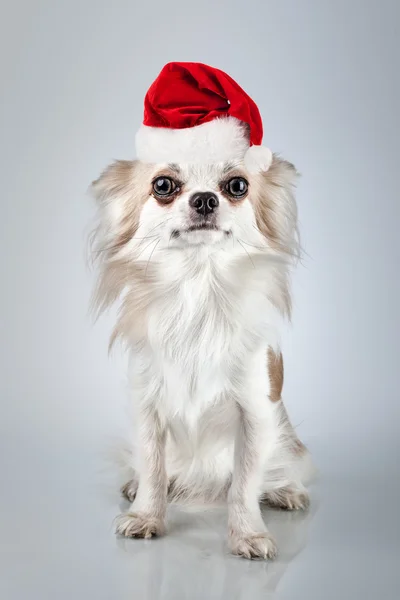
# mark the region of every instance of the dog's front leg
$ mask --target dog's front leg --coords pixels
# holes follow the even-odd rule
[[[139,411],[137,421],[138,429],[140,466],[139,471],[139,484],[136,496],[128,512],[120,515],[116,520],[116,532],[127,537],[150,538],[154,536],[161,535],[165,532],[165,518],[167,502],[167,478],[165,460],[166,428],[162,425],[156,410],[152,407],[146,406]]]
[[[237,398],[237,405],[239,413],[238,425],[235,441],[235,453],[233,475],[229,498],[228,514],[229,522],[229,545],[233,553],[248,558],[274,558],[277,552],[275,543],[268,531],[261,514],[259,499],[265,465],[268,453],[272,449],[276,433],[265,386],[263,384],[264,378],[258,379],[255,372],[256,379],[249,380],[246,392]]]

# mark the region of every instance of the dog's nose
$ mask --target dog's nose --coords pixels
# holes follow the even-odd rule
[[[218,197],[214,193],[210,192],[200,192],[193,195],[189,200],[189,205],[196,210],[197,213],[205,216],[213,212],[216,207],[218,207],[219,203]]]

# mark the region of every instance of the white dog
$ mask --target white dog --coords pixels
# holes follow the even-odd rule
[[[306,508],[310,499],[304,485],[311,463],[307,450],[294,433],[282,402],[283,362],[279,344],[279,323],[290,315],[289,270],[298,253],[296,206],[293,194],[296,176],[295,167],[273,154],[268,170],[251,173],[241,155],[228,160],[188,161],[177,151],[173,161],[118,161],[108,167],[92,186],[100,207],[100,225],[96,234],[97,253],[103,259],[94,301],[99,312],[120,299],[120,313],[111,341],[122,337],[131,354],[131,375],[136,431],[131,433],[137,447],[132,456],[133,479],[122,490],[132,503],[128,512],[117,517],[116,531],[123,536],[146,538],[164,533],[167,500],[228,501],[229,543],[232,553],[249,558],[273,558],[277,550],[260,513],[260,502],[289,510]],[[248,127],[230,117],[210,123],[214,127],[234,127],[236,138],[248,143]]]

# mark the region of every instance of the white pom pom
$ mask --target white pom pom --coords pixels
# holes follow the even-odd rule
[[[257,173],[263,171],[268,171],[272,163],[273,155],[270,149],[264,146],[258,146],[252,145],[247,151],[244,157],[244,163],[247,170],[251,173]]]

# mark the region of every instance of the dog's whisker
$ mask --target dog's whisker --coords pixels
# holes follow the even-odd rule
[[[146,250],[148,248],[153,244],[156,243],[153,240],[143,248],[141,250],[139,253],[140,254],[135,255],[135,260],[139,259],[139,258]],[[160,239],[159,240],[160,242]]]
[[[102,254],[107,253],[111,253],[116,250],[120,250],[123,244],[120,243],[115,243],[115,244],[91,250],[92,255],[96,257]],[[138,237],[137,238],[135,234],[130,240],[141,242],[137,245],[140,247],[145,241],[157,238],[160,239],[160,235],[154,234],[156,235],[147,235],[143,237]],[[158,223],[153,227],[149,230],[148,234],[152,233],[155,229],[166,224],[171,218],[168,218],[159,223]],[[137,230],[138,231],[141,225],[140,224]]]
[[[251,263],[252,263],[254,269],[255,269],[255,265],[249,253],[243,245],[239,239],[237,240],[238,242],[242,247],[246,253],[249,258]]]
[[[171,220],[171,217],[168,217],[161,222],[157,224],[151,229],[150,229],[148,233],[152,233],[155,229],[161,226],[166,224],[167,222]]]
[[[121,244],[117,243],[116,244],[109,246],[104,247],[93,251],[94,253],[99,254],[107,252],[111,252],[113,251],[121,248]],[[155,235],[153,236],[148,236],[141,238],[133,238],[131,239],[140,240],[145,240],[155,238],[160,236]]]
[[[150,239],[150,237],[159,237],[158,235],[150,236],[149,234],[159,227],[160,227],[166,224],[171,218],[168,218],[157,224],[152,228],[149,230],[147,235],[143,238],[138,238],[135,236],[133,236],[132,240],[141,240]]]
[[[174,234],[174,231],[172,230],[170,236],[169,235],[168,245],[168,249],[170,245],[170,243]]]
[[[155,245],[151,252],[148,260],[146,264],[145,273],[144,275],[146,279],[147,274],[147,270],[152,257],[157,247],[161,240],[160,238],[155,244]]]
[[[268,249],[264,246],[257,246],[253,244],[251,244],[247,242],[241,238],[240,237],[240,241],[244,244],[250,247],[254,248],[258,250],[263,251],[264,251]]]
[[[169,217],[161,222],[156,224],[153,228],[148,231],[148,233],[151,233],[153,230],[167,222],[172,217]],[[142,227],[146,224],[143,222],[141,223],[139,223],[139,224],[136,231],[137,231],[141,228],[139,227]]]

